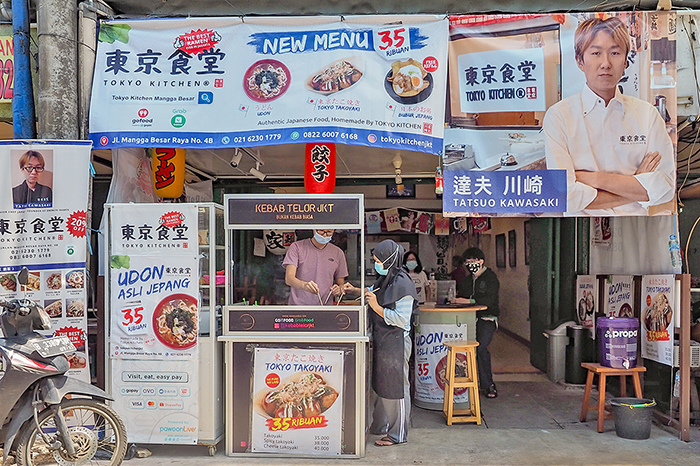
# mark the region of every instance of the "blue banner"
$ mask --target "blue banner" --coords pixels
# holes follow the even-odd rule
[[[566,170],[503,170],[489,171],[445,170],[444,177],[443,210],[446,214],[455,213],[525,213],[529,214],[542,213],[557,213],[566,212]]]

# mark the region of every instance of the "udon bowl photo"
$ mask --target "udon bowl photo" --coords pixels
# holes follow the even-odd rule
[[[192,347],[197,343],[198,327],[198,311],[196,298],[185,294],[173,294],[162,300],[156,307],[153,314],[153,327],[155,335],[160,342],[167,347],[176,350],[184,350]]]
[[[266,418],[292,418],[317,416],[326,411],[333,405],[339,395],[335,389],[329,386],[321,375],[309,372],[307,373],[298,373],[283,381],[277,388],[260,390],[254,397],[254,410],[260,415]]]

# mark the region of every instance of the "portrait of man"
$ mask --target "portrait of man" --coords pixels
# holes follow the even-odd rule
[[[19,174],[13,173],[13,179],[18,180],[23,179],[21,183],[12,188],[12,192],[13,204],[15,209],[35,208],[41,208],[52,207],[53,196],[51,187],[52,183],[52,171],[47,170],[47,161],[45,157],[41,152],[34,150],[28,150],[20,155],[17,161]],[[52,160],[52,155],[47,154]]]
[[[611,17],[607,19],[591,18],[580,23],[574,34],[575,59],[579,69],[585,74],[586,83],[582,91],[564,99],[549,108],[543,122],[547,168],[567,170],[567,211],[565,215],[584,216],[648,215],[650,206],[660,205],[673,199],[675,190],[675,161],[673,144],[667,132],[665,123],[656,108],[647,102],[621,93],[618,85],[625,71],[630,47],[630,38],[627,28],[619,18]]]

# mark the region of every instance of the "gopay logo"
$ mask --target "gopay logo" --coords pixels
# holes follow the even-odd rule
[[[178,115],[174,115],[171,119],[171,125],[176,128],[180,128],[184,126],[186,122],[186,120],[185,116],[181,114],[176,114]]]

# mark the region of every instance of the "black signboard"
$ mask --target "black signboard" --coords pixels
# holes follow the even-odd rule
[[[228,227],[242,227],[288,225],[313,225],[331,228],[335,225],[357,225],[361,224],[360,213],[360,198],[350,198],[273,196],[263,196],[252,198],[232,196],[226,198],[228,213]]]
[[[248,306],[241,310],[239,306],[236,310],[229,310],[229,331],[241,331],[274,333],[307,332],[311,333],[326,332],[359,332],[359,311],[356,307],[351,309],[344,306],[329,306],[329,310],[298,311],[288,310],[263,310],[255,309],[256,306]]]

